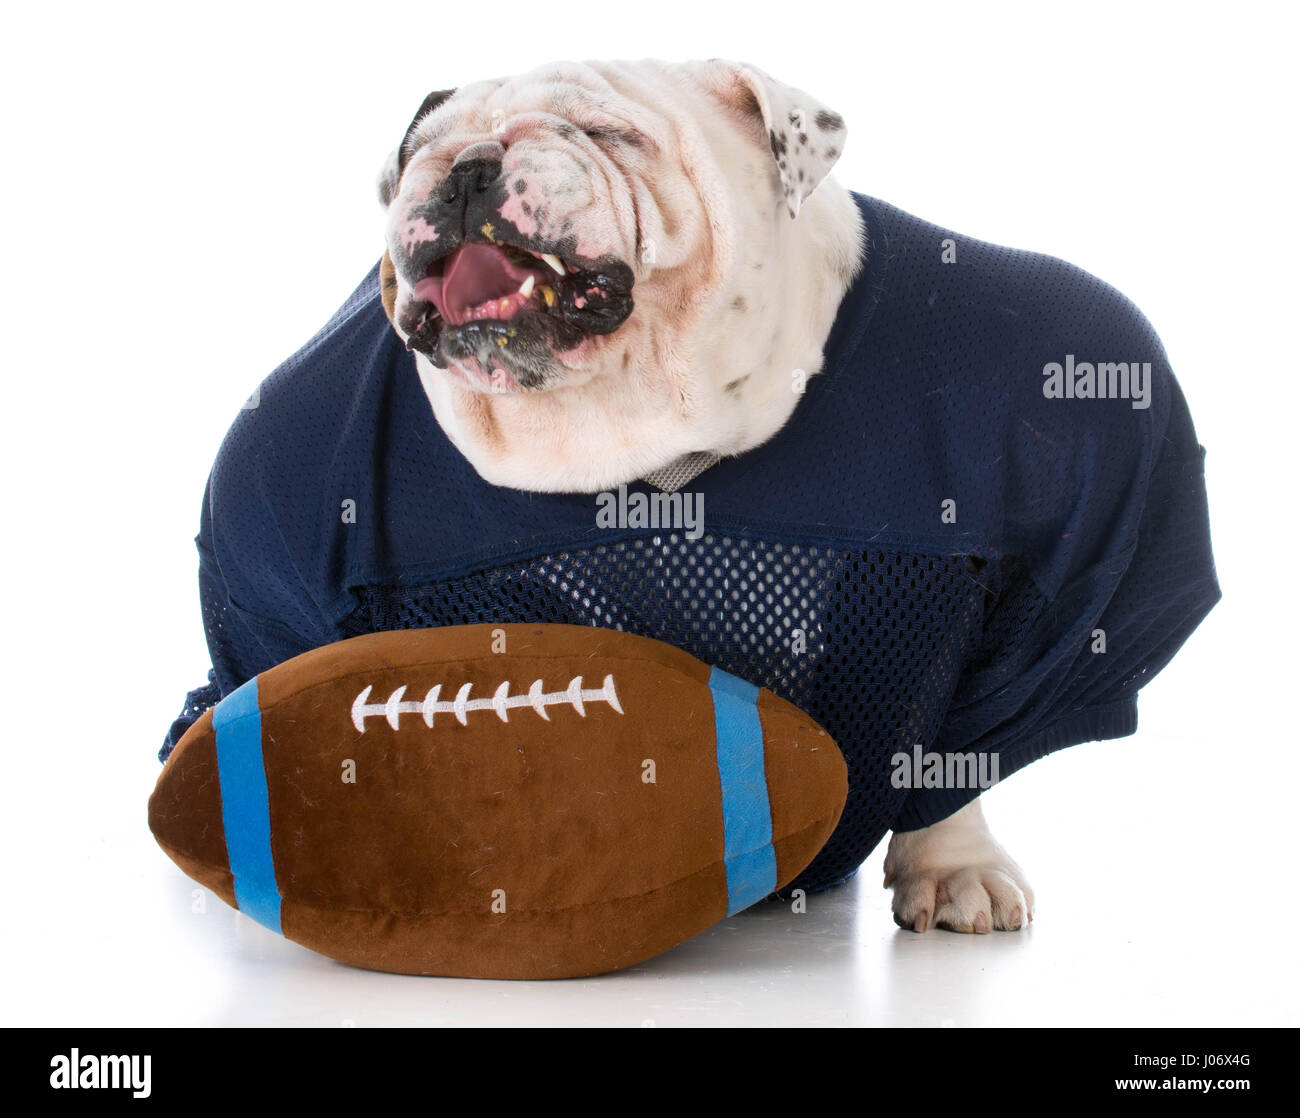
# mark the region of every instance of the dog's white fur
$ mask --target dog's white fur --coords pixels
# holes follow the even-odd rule
[[[561,84],[632,124],[651,141],[652,160],[618,168],[628,181],[626,198],[605,182],[605,228],[585,232],[623,255],[634,268],[636,311],[616,333],[562,359],[569,376],[543,391],[492,395],[472,388],[417,354],[420,379],[443,429],[484,478],[497,485],[541,491],[595,492],[633,481],[695,450],[734,456],[763,443],[786,423],[800,399],[801,380],[820,371],[824,341],[865,250],[860,215],[848,192],[825,174],[839,149],[824,144],[820,163],[778,162],[767,136],[796,110],[811,117],[825,106],[747,66],[717,61],[679,65],[649,62],[551,66],[517,78],[465,87],[422,122],[412,137],[413,159],[400,180],[392,163],[380,177],[390,208],[390,238],[400,223],[403,203],[433,187],[464,150],[487,142],[510,115],[553,112],[552,86]],[[884,865],[896,922],[919,932],[937,926],[965,932],[1020,929],[1032,919],[1034,896],[1022,870],[993,838],[977,801],[923,830],[893,834]],[[534,141],[533,159],[564,150],[560,141]]]

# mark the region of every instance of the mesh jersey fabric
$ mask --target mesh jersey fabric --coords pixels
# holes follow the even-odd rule
[[[846,880],[887,832],[931,825],[970,801],[980,789],[894,787],[891,758],[920,744],[926,751],[996,753],[1001,778],[1061,746],[1133,733],[1138,689],[1161,669],[1219,597],[1209,540],[1201,446],[1158,337],[1133,305],[1107,284],[1058,259],[963,238],[878,200],[854,195],[865,220],[866,264],[843,301],[825,348],[825,363],[784,428],[766,444],[712,466],[687,486],[704,500],[704,531],[598,527],[593,495],[524,493],[488,485],[452,446],[433,417],[413,361],[382,313],[375,268],[317,336],[271,375],[229,431],[206,484],[197,539],[203,618],[213,666],[208,686],[191,693],[162,750],[164,756],[198,713],[251,677],[300,652],[368,631],[489,621],[562,622],[617,628],[664,640],[795,703],[828,729],[848,760],[851,794],[838,830],[795,885],[812,891]],[[1043,368],[1066,358],[1151,364],[1150,407],[1124,399],[1047,399]],[[958,261],[944,264],[941,245],[951,237]]]

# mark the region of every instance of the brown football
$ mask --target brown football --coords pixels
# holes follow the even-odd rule
[[[848,792],[845,761],[828,735],[796,707],[664,643],[619,632],[578,626],[502,624],[399,631],[358,637],[298,656],[250,680],[194,722],[168,759],[149,802],[149,825],[161,847],[186,873],[261,923],[310,949],[357,966],[404,973],[501,978],[556,978],[595,974],[636,964],[681,942],[791,881],[816,855],[838,822]]]

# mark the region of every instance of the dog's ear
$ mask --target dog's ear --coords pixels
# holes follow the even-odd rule
[[[397,194],[402,173],[412,152],[407,149],[413,134],[425,117],[455,93],[454,89],[430,92],[425,98],[407,128],[401,143],[388,157],[381,170],[378,182],[378,191],[381,204],[386,208]]]
[[[825,178],[843,150],[847,130],[843,117],[803,91],[775,80],[757,68],[746,64],[713,59],[699,65],[697,72],[707,91],[751,124],[756,140],[770,149],[780,177],[781,189],[791,218],[796,217],[803,202]]]

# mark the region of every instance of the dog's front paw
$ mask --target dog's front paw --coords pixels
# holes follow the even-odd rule
[[[1018,930],[1033,920],[1034,894],[1022,869],[993,838],[977,799],[953,815],[929,827],[892,835],[885,861],[885,887],[893,889],[893,913],[896,924],[920,933],[937,926],[960,932],[988,933],[992,930]]]

